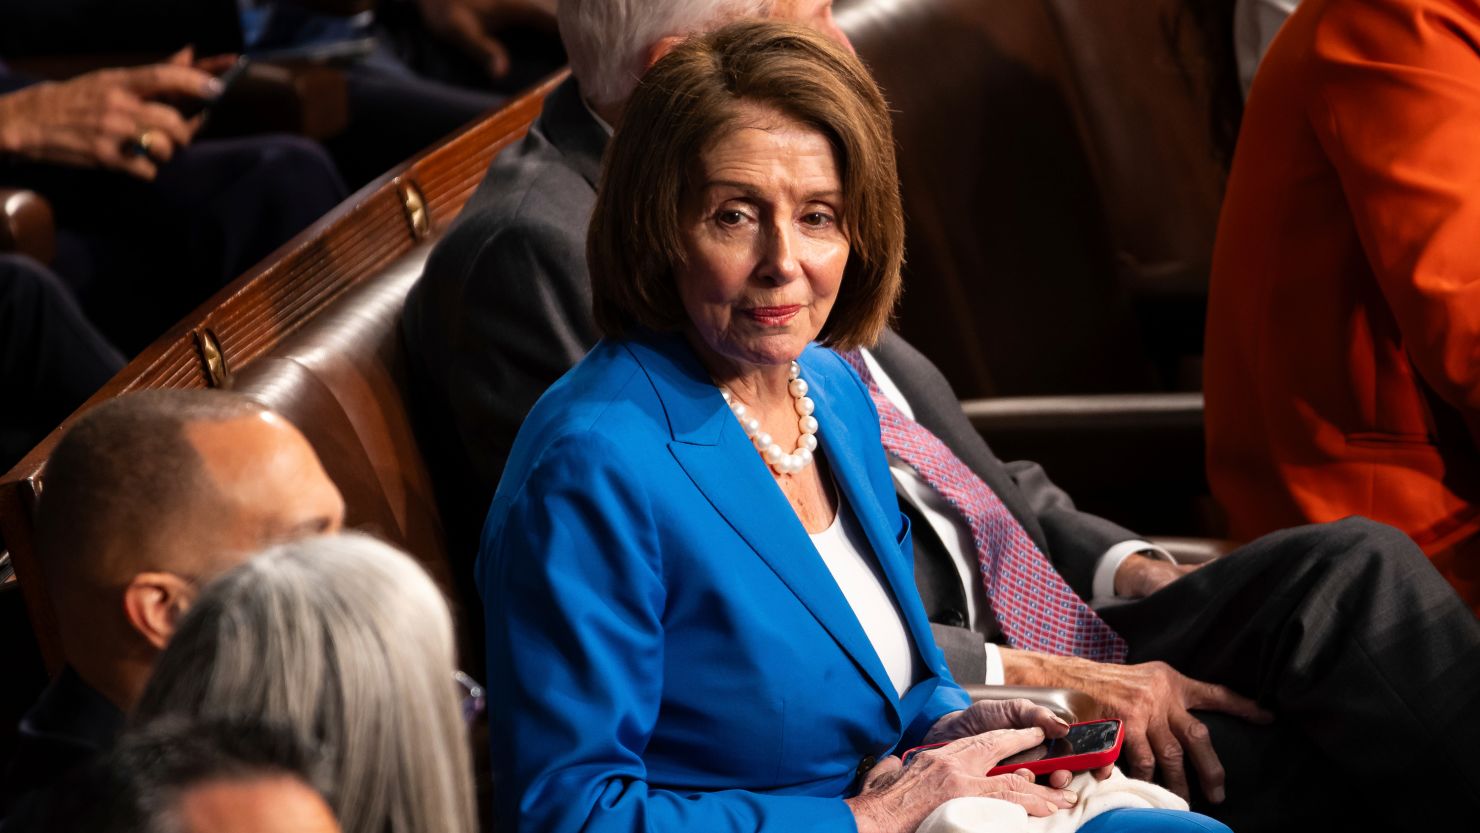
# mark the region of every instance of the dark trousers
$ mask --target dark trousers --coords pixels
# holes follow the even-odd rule
[[[1273,725],[1261,728],[1221,715],[1202,713],[1227,772],[1227,802],[1221,806],[1194,806],[1240,831],[1341,829],[1337,813],[1356,810],[1355,829],[1402,829],[1447,818],[1475,820],[1480,805],[1480,623],[1408,537],[1396,530],[1358,517],[1331,524],[1297,528],[1266,536],[1183,578],[1144,600],[1103,610],[1104,619],[1128,639],[1131,662],[1165,661],[1190,677],[1224,685],[1253,698],[1278,716]]]
[[[265,136],[240,139],[203,141],[183,149],[148,183],[120,173],[40,164],[0,165],[0,184],[37,190],[53,204],[58,230],[57,273],[71,286],[91,320],[128,355],[140,350],[230,280],[244,272],[343,200],[347,193],[331,161],[319,145],[297,137]]]
[[[345,69],[350,121],[343,133],[325,143],[350,187],[357,189],[419,153],[438,144],[449,135],[505,103],[506,96],[458,87],[414,75],[388,58],[363,60]]]
[[[22,256],[0,254],[0,403],[0,472],[6,471],[123,366],[123,358],[87,321],[61,281],[38,263]]]

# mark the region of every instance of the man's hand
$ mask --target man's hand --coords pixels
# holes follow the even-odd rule
[[[1216,804],[1224,799],[1224,771],[1205,726],[1188,712],[1193,709],[1219,711],[1263,725],[1274,718],[1252,701],[1224,687],[1187,678],[1163,662],[1122,665],[1100,663],[1073,657],[1058,657],[1003,648],[1002,654],[1006,679],[1013,684],[1065,686],[1079,689],[1093,696],[1103,707],[1106,717],[1116,717],[1124,721],[1124,749],[1122,758],[1129,776],[1149,780],[1159,767],[1164,786],[1184,798],[1190,798],[1187,771],[1188,759],[1208,799]]]
[[[0,152],[22,155],[36,160],[80,167],[101,167],[123,171],[149,181],[157,174],[157,164],[170,160],[176,149],[190,143],[199,121],[186,122],[174,108],[153,99],[166,97],[211,98],[219,93],[219,82],[212,76],[189,65],[192,58],[187,48],[166,63],[134,68],[95,71],[65,82],[41,83],[0,97]]]
[[[473,58],[483,63],[493,78],[503,78],[510,71],[510,60],[507,48],[493,34],[511,25],[524,24],[552,26],[554,20],[556,0],[420,0],[421,15],[430,28],[464,50]]]
[[[1136,553],[1126,557],[1117,568],[1114,578],[1114,593],[1123,598],[1141,598],[1152,594],[1179,578],[1199,568],[1201,564],[1178,564]]]

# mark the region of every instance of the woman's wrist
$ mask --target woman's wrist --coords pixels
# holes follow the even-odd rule
[[[887,802],[882,793],[868,794],[844,800],[854,817],[859,833],[895,833],[902,830],[913,830],[899,825],[895,814],[886,806]]]

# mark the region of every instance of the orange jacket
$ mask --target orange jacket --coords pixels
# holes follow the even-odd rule
[[[1473,607],[1480,611],[1480,328],[1480,0],[1306,0],[1277,36],[1252,88],[1220,220],[1210,292],[1205,371],[1208,471],[1215,495],[1229,512],[1233,535],[1246,538],[1291,525],[1361,514],[1396,526],[1413,536]]]

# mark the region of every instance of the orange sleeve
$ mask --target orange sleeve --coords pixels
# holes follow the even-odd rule
[[[1476,438],[1480,427],[1480,50],[1480,5],[1472,0],[1366,0],[1329,5],[1315,40],[1312,127],[1336,171],[1371,268],[1394,315],[1413,365],[1438,395],[1464,413]]]

